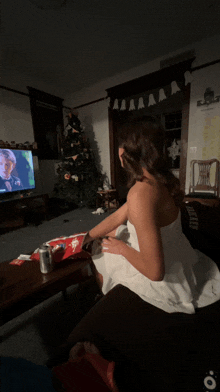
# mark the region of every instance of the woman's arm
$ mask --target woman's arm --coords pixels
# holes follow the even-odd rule
[[[128,219],[127,216],[127,203],[124,204],[124,205],[117,210],[88,232],[88,233],[85,239],[84,243],[86,243],[90,241],[100,237],[104,237],[107,234],[115,229],[122,224]]]
[[[154,281],[162,281],[165,273],[164,259],[161,235],[160,232],[160,228],[157,222],[157,214],[158,200],[156,195],[157,191],[148,184],[140,183],[133,187],[128,196],[128,214],[130,219],[136,230],[140,251],[137,251],[123,242],[113,238],[105,239],[103,241],[103,252],[107,252],[111,253],[120,254],[126,258],[136,269],[151,280]]]

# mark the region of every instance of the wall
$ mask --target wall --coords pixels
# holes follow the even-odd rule
[[[1,98],[0,105],[0,127],[1,131],[0,136],[3,141],[14,141],[18,143],[23,143],[27,141],[32,142],[34,141],[34,137],[30,109],[29,97],[17,94],[6,90],[0,89]]]
[[[116,75],[97,84],[82,90],[65,98],[64,105],[72,107],[80,105],[106,96],[106,89],[125,82],[145,75],[160,69],[160,61],[179,54],[189,50],[195,50],[196,58],[192,66],[194,67],[219,59],[220,35],[208,39],[197,42],[193,45],[187,46],[167,55],[145,64],[139,66],[121,74]],[[188,193],[190,176],[190,159],[200,159],[202,149],[205,148],[205,142],[200,122],[201,112],[195,108],[198,96],[203,99],[205,87],[214,87],[216,95],[220,94],[218,86],[219,82],[218,72],[219,64],[212,68],[207,68],[193,73],[193,80],[191,84],[191,95],[189,119],[189,132],[187,165],[186,182],[185,192]],[[86,117],[90,117],[92,121],[90,125],[93,129],[101,153],[100,157],[103,171],[110,174],[109,142],[108,119],[108,100],[87,106],[79,110],[79,119],[83,122]],[[213,158],[213,152],[209,148],[209,152],[206,152],[206,158]],[[191,147],[197,147],[197,151],[192,153]],[[215,141],[217,141],[217,134],[215,133]],[[101,146],[105,146],[103,152]]]
[[[187,169],[186,186],[186,190],[188,193],[190,182],[190,161],[194,159],[203,160],[215,158],[220,159],[220,63],[214,65],[197,71],[193,73],[193,81],[191,85],[191,97],[190,108],[189,127],[188,150]],[[214,93],[214,102],[198,106],[197,102],[200,101],[204,102],[204,94],[207,88],[211,88]],[[214,169],[211,173],[211,184],[214,180]],[[198,176],[198,170],[196,170],[196,179]],[[218,100],[215,96],[219,96],[219,103]]]
[[[86,135],[89,139],[91,148],[93,150],[96,160],[96,162],[103,174],[105,173],[109,179],[110,177],[110,169],[109,164],[110,160],[110,156],[109,137],[108,132],[105,131],[106,127],[106,118],[108,118],[108,108],[105,101],[100,101],[91,106],[83,108],[80,111],[79,119],[80,119],[82,124],[85,128],[84,131]],[[95,127],[92,125],[95,124]]]

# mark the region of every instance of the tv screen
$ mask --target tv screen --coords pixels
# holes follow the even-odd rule
[[[35,180],[34,175],[33,160],[32,151],[26,150],[4,149],[0,149],[0,194],[4,194],[13,192],[18,191],[30,190],[35,188]]]

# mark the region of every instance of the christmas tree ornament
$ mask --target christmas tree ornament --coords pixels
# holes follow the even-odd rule
[[[72,144],[71,142],[71,147],[74,147],[80,145],[80,142],[73,142]]]
[[[69,130],[72,130],[71,126],[69,124],[65,127],[64,132],[64,137],[66,138],[68,136]]]
[[[180,92],[180,88],[178,86],[176,81],[172,81],[171,84],[171,95],[172,95],[178,92],[179,90]]]
[[[71,175],[67,173],[64,175],[64,177],[67,181],[68,180],[71,178]]]

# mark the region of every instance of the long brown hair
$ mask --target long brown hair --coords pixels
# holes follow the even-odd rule
[[[128,187],[131,187],[136,181],[140,181],[143,176],[143,172],[142,167],[144,167],[148,172],[154,176],[157,181],[165,185],[173,198],[176,204],[179,205],[183,199],[184,194],[180,189],[180,183],[178,178],[176,178],[170,170],[168,164],[168,159],[165,147],[165,130],[159,121],[155,118],[151,116],[144,116],[133,120],[121,126],[119,137],[119,146],[124,149],[122,156],[124,167],[128,174],[129,178],[128,183]]]

